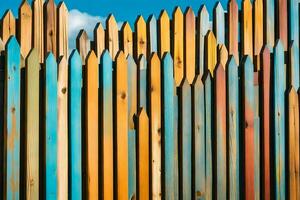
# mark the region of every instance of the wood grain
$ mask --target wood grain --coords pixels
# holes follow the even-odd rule
[[[97,23],[94,30],[94,45],[93,49],[98,59],[98,63],[100,63],[101,56],[103,52],[105,49],[105,31],[101,23]]]
[[[135,36],[134,40],[135,48],[134,56],[136,60],[142,55],[144,55],[147,59],[147,34],[146,23],[143,17],[140,15],[137,19],[135,25]]]
[[[170,20],[166,10],[163,10],[160,15],[158,21],[158,52],[160,57],[162,58],[165,52],[170,52]]]
[[[32,11],[30,6],[28,2],[24,0],[19,9],[18,29],[18,40],[20,44],[21,50],[21,55],[25,58],[26,58],[31,49],[32,45]]]
[[[238,65],[239,63],[239,42],[237,38],[238,38],[239,24],[239,14],[238,5],[236,1],[237,0],[230,0],[228,3],[228,51],[229,55],[234,55],[235,60]]]
[[[69,46],[69,15],[68,10],[64,2],[62,2],[58,5],[57,10],[57,26],[58,34],[57,38],[58,44],[58,56],[65,56],[65,58],[68,58],[69,54],[68,52]]]
[[[252,10],[252,5],[251,0],[243,0],[242,6],[242,10],[241,29],[241,51],[242,55],[249,55],[252,61],[253,61],[253,37]]]
[[[214,32],[216,36],[217,44],[225,44],[225,15],[224,10],[220,2],[218,2],[214,8],[213,15],[214,13],[214,17],[213,26]]]
[[[44,5],[44,55],[45,55],[50,52],[52,52],[55,58],[57,58],[57,15],[56,6],[54,0],[48,0]]]
[[[44,22],[43,18],[44,14],[43,5],[43,0],[33,0],[32,4],[33,20],[33,47],[38,51],[39,61],[41,64],[44,60]]]
[[[260,68],[260,53],[263,47],[263,41],[264,31],[263,27],[264,19],[264,13],[263,8],[264,10],[263,4],[263,0],[255,0],[254,3],[253,9],[254,11],[253,17],[254,23],[255,24],[253,27],[254,31],[253,36],[253,46],[254,62],[258,71]]]
[[[82,64],[85,65],[86,65],[86,60],[88,55],[91,48],[90,43],[91,45],[90,39],[89,39],[86,31],[85,30],[81,30],[78,35],[76,39],[76,47],[80,55],[82,60]]]
[[[7,10],[9,11],[6,11],[1,20],[1,31],[0,36],[4,44],[6,44],[11,36],[17,35],[16,34],[16,20],[11,10]]]
[[[125,22],[122,27],[121,30],[121,48],[124,52],[125,56],[131,55],[132,57],[133,55],[133,34],[130,26],[128,22]]]
[[[113,15],[111,15],[107,18],[106,23],[106,28],[105,45],[106,49],[108,49],[110,53],[113,60],[115,60],[115,58],[119,50],[119,41],[118,30],[118,26],[116,21]]]
[[[206,70],[209,70],[212,75],[213,73],[217,63],[217,46],[216,39],[212,31],[208,31],[205,37],[205,62]]]
[[[156,19],[154,15],[152,15],[148,18],[147,23],[147,43],[148,41],[147,48],[147,52],[148,57],[151,56],[153,52],[157,52],[157,45],[158,47],[157,41],[157,23]]]

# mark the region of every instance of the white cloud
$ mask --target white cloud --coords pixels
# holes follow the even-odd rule
[[[97,23],[101,22],[104,28],[105,26],[106,17],[98,16],[93,16],[87,13],[83,12],[80,11],[76,9],[73,9],[69,11],[69,48],[72,49],[76,48],[76,38],[81,29],[84,29],[87,33],[90,39],[93,40],[93,31]],[[118,25],[120,29],[123,23],[118,21]]]

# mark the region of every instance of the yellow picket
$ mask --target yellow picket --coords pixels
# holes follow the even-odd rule
[[[42,63],[44,60],[44,30],[43,11],[43,0],[34,0],[33,3],[32,8],[33,6],[33,47],[37,50],[39,58],[39,62]]]
[[[255,0],[254,3],[254,22],[255,26],[253,26],[254,28],[254,41],[253,45],[254,43],[253,49],[254,47],[254,63],[258,71],[260,68],[260,56],[259,56],[263,46],[263,36],[264,32],[263,23],[263,0]]]
[[[112,14],[107,18],[106,23],[106,49],[108,49],[113,60],[115,60],[115,58],[119,50],[119,41],[118,30],[118,26],[116,21],[113,15]]]
[[[18,30],[18,39],[21,49],[21,55],[25,58],[26,58],[32,47],[32,11],[30,6],[28,2],[24,0],[19,9]]]
[[[138,60],[140,56],[141,55],[145,55],[146,59],[147,57],[147,34],[146,23],[143,17],[141,16],[139,16],[135,24],[135,32],[136,30],[135,37],[135,42],[134,40],[135,47],[135,51],[134,55],[136,60]]]
[[[95,26],[94,33],[94,46],[93,48],[98,59],[98,63],[100,63],[101,56],[103,52],[105,49],[105,32],[101,23],[99,23]]]
[[[166,10],[163,10],[160,15],[158,22],[158,48],[159,56],[162,58],[165,52],[170,52],[170,20]]]
[[[11,10],[8,10],[4,15],[1,21],[1,31],[0,36],[4,44],[6,44],[6,43],[10,37],[11,36],[16,34],[16,21]]]
[[[217,62],[217,44],[216,39],[213,32],[210,30],[209,30],[205,38],[205,63],[207,68],[213,76],[214,72],[214,70],[216,66]]]
[[[126,57],[130,54],[131,55],[133,55],[133,34],[130,26],[128,22],[125,22],[122,27],[121,32],[122,37],[121,40],[121,49],[123,50]]]

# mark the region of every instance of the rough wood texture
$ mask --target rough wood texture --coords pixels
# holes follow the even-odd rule
[[[16,21],[11,10],[7,10],[9,11],[6,11],[1,20],[1,31],[0,36],[4,44],[6,44],[11,35],[12,36],[16,35]]]
[[[87,163],[86,175],[87,193],[88,198],[94,199],[98,199],[99,180],[98,179],[99,171],[98,173],[99,165],[98,167],[99,161],[99,152],[98,115],[98,105],[99,75],[99,71],[98,60],[93,50],[87,55],[84,86],[85,90],[85,120],[86,118],[85,125],[85,132],[86,142],[85,146]]]
[[[106,49],[108,49],[113,60],[115,60],[115,58],[119,50],[119,41],[118,30],[118,26],[116,21],[113,15],[111,15],[107,18],[106,23],[106,30],[105,43]]]
[[[241,48],[242,55],[249,55],[252,61],[253,61],[253,33],[252,14],[252,5],[251,0],[243,0],[242,7],[241,35]]]
[[[172,35],[173,41],[172,55],[174,59],[174,77],[176,86],[179,86],[184,76],[184,31],[183,26],[184,28],[183,18],[183,14],[180,8],[181,7],[176,7],[176,8],[173,13],[172,27],[173,27]]]
[[[114,117],[115,136],[116,146],[116,179],[117,183],[116,194],[117,199],[122,200],[128,199],[128,132],[127,134],[128,126],[127,118],[128,116],[128,90],[127,83],[128,85],[127,74],[127,62],[124,54],[121,50],[116,57],[116,67],[114,70],[116,79],[115,80],[116,88],[114,98],[115,105],[116,111],[115,109],[116,114]]]
[[[272,47],[274,46],[275,42],[275,1],[273,0],[264,0],[264,12],[266,17],[264,19],[264,43],[269,45]],[[273,50],[272,51],[273,53]]]
[[[147,48],[148,56],[152,56],[150,55],[154,52],[157,52],[157,41],[157,23],[156,19],[154,15],[151,15],[148,20],[147,23],[147,42],[148,40]]]
[[[56,6],[54,0],[48,0],[44,5],[44,41],[44,55],[45,55],[50,52],[54,55],[55,58],[57,58],[57,15]]]
[[[158,52],[160,57],[162,58],[165,52],[170,52],[170,20],[166,10],[163,10],[160,15],[158,21]]]
[[[57,23],[58,37],[57,39],[58,43],[58,56],[65,56],[65,58],[68,58],[69,54],[68,53],[69,45],[68,40],[69,40],[68,36],[69,28],[68,30],[69,23],[68,14],[68,10],[64,2],[62,2],[58,5],[57,12],[57,18],[58,25]]]
[[[76,39],[76,47],[81,57],[83,65],[87,64],[86,63],[86,60],[89,52],[90,50],[90,45],[91,43],[85,30],[81,30],[78,35]]]
[[[121,48],[124,52],[125,56],[128,56],[130,54],[132,57],[133,55],[133,35],[132,31],[128,22],[125,22],[122,27],[121,30]]]
[[[148,200],[150,196],[149,185],[149,180],[150,176],[149,169],[149,164],[150,166],[149,160],[150,156],[149,151],[149,120],[146,112],[143,108],[139,110],[138,117],[138,125],[137,130],[138,132],[137,136],[138,140],[138,195],[138,199]]]
[[[205,38],[205,62],[206,70],[209,70],[212,75],[213,73],[217,63],[217,46],[216,39],[212,31],[208,31]]]
[[[39,62],[42,63],[44,60],[44,30],[43,7],[43,0],[34,0],[32,4],[33,14],[33,47],[37,50],[39,58]]]
[[[213,26],[214,32],[216,36],[217,44],[225,44],[225,15],[224,10],[220,2],[218,2],[215,7],[214,10],[214,17]]]
[[[239,14],[238,5],[236,1],[237,0],[230,0],[228,3],[228,49],[229,55],[233,55],[238,66],[239,62],[239,46],[237,36],[238,38],[239,24]]]
[[[26,58],[32,47],[32,11],[30,6],[28,2],[27,1],[23,1],[23,2],[19,9],[18,29],[18,39],[21,49],[21,55],[25,58]]]
[[[136,60],[141,56],[139,55],[144,55],[147,59],[147,36],[146,23],[143,17],[141,16],[140,15],[136,21],[135,26],[135,36],[134,41],[135,39],[134,45],[135,43],[135,50],[134,55]]]
[[[101,56],[103,52],[105,49],[105,31],[101,23],[97,23],[94,30],[94,45],[93,49],[98,59],[98,63],[100,63]]]
[[[189,7],[186,11],[184,17],[184,62],[185,76],[187,79],[189,84],[192,84],[193,81],[195,76],[195,70],[196,56],[195,58],[196,50],[196,19],[193,10]]]

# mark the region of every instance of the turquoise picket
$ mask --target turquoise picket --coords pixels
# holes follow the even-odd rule
[[[213,195],[212,191],[213,189],[213,185],[212,175],[213,177],[212,170],[212,144],[213,124],[213,115],[212,102],[213,98],[212,83],[212,77],[209,71],[208,70],[206,74],[204,77],[204,82],[205,102],[205,153],[206,155],[205,170],[206,186],[205,199],[212,199]]]
[[[193,115],[192,120],[192,131],[193,129],[192,136],[193,136],[192,147],[194,152],[193,156],[194,162],[192,179],[193,181],[193,193],[192,198],[194,199],[201,200],[205,199],[205,141],[205,117],[204,94],[204,88],[200,74],[195,79],[195,80],[192,86],[192,107],[193,105],[192,112]]]
[[[138,71],[138,108],[142,108],[143,107],[147,112],[147,61],[145,56],[143,55],[139,58]]]
[[[46,152],[45,157],[45,195],[46,199],[57,199],[57,123],[58,125],[57,116],[58,112],[57,107],[57,76],[57,64],[54,56],[51,52],[47,56],[45,63],[45,80],[44,84],[45,92],[44,102],[45,102],[44,106],[45,118],[45,148]]]
[[[179,160],[178,155],[179,151],[177,147],[178,147],[178,142],[179,126],[179,97],[177,93],[177,88],[175,84],[174,85],[174,122],[174,144],[176,144],[177,146],[175,147],[174,154],[175,154],[174,158],[175,162],[174,161],[174,166],[176,166],[175,175],[174,179],[175,183],[174,187],[178,189],[175,192],[175,196],[178,197],[179,197]]]
[[[274,153],[275,163],[274,170],[276,174],[275,179],[275,199],[284,199],[286,194],[285,171],[285,111],[285,83],[286,77],[285,79],[284,58],[284,51],[283,46],[280,40],[278,40],[274,49],[274,62],[273,85],[273,94],[272,98],[273,104],[273,113],[272,117],[273,125],[273,132],[272,130],[274,141]]]
[[[289,42],[294,41],[294,42],[299,49],[299,46],[299,10],[299,5],[298,0],[289,0],[288,3],[288,10],[289,20],[288,25],[289,29],[288,34],[289,32]]]
[[[164,191],[163,198],[168,200],[173,199],[178,199],[178,195],[175,194],[178,190],[175,183],[177,166],[173,163],[176,163],[175,154],[177,148],[177,144],[175,143],[174,126],[174,81],[173,76],[170,76],[170,74],[173,74],[173,61],[171,57],[170,52],[164,55],[162,63],[163,64],[162,71],[162,132],[163,130],[162,138],[164,142],[162,152],[164,160],[162,160],[163,164],[162,174],[163,176],[163,182],[162,186]]]
[[[192,193],[191,191],[192,187],[192,112],[191,107],[192,109],[191,102],[191,87],[186,79],[184,79],[181,84],[179,90],[179,109],[180,113],[179,117],[180,129],[179,133],[180,159],[180,186],[180,199],[192,199]]]
[[[20,85],[21,81],[20,68],[21,59],[20,51],[20,47],[15,37],[11,37],[7,43],[5,49],[6,53],[5,70],[5,102],[4,133],[6,140],[6,156],[4,156],[5,160],[6,178],[5,182],[6,188],[4,196],[8,199],[19,199],[20,195]]]
[[[294,87],[297,91],[299,87],[299,52],[299,48],[297,45],[296,41],[292,41],[289,47],[289,64],[290,64],[289,68],[289,72],[288,74],[290,78],[289,79],[290,82],[289,85]]]
[[[128,199],[132,199],[137,196],[136,195],[136,133],[134,125],[134,115],[137,115],[137,67],[135,62],[132,56],[128,55],[127,59],[128,67],[128,117],[128,129],[129,127],[128,134],[128,170],[129,168],[128,177],[128,190],[129,194]]]
[[[228,186],[229,184],[229,195],[230,199],[239,199],[240,195],[240,148],[239,144],[240,139],[239,118],[240,114],[239,103],[239,86],[238,67],[233,56],[230,56],[227,67],[227,105],[228,113],[227,111],[228,129],[228,140],[229,138],[228,145],[228,154],[229,158],[228,159],[229,175],[228,179],[229,181]]]
[[[255,153],[254,162],[254,171],[255,175],[254,179],[255,183],[255,199],[260,199],[260,140],[259,142],[260,138],[260,119],[259,117],[255,117],[254,120],[254,155]]]
[[[220,2],[218,2],[215,7],[214,10],[214,20],[213,24],[214,28],[214,32],[216,36],[217,44],[225,44],[225,15],[224,10]]]
[[[69,61],[69,77],[68,81],[69,89],[69,97],[68,101],[69,109],[68,107],[69,123],[69,194],[69,198],[73,200],[80,199],[82,198],[82,158],[81,154],[82,140],[82,113],[81,109],[82,105],[82,62],[79,54],[77,50],[73,50],[70,56]]]
[[[148,43],[147,48],[148,55],[151,55],[151,53],[156,52],[157,52],[157,23],[156,19],[154,15],[151,15],[148,20],[147,23],[147,39]]]

